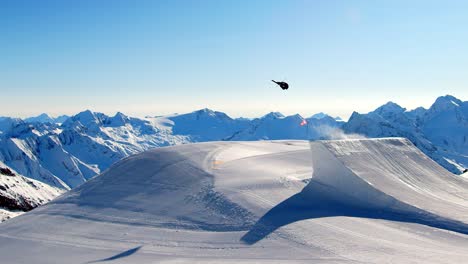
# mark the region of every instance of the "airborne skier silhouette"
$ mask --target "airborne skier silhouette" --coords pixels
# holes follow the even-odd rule
[[[280,86],[282,88],[280,89],[287,90],[289,87],[288,83],[284,82],[278,82],[274,80],[271,81],[273,82]]]

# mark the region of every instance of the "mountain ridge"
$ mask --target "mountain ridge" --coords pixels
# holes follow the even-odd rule
[[[64,263],[94,263],[112,261],[123,263],[167,263],[183,261],[189,263],[217,263],[221,260],[231,263],[348,263],[386,262],[390,259],[396,263],[463,263],[468,256],[468,181],[447,171],[417,149],[409,140],[400,138],[319,141],[311,142],[290,140],[238,142],[206,142],[151,149],[121,160],[103,173],[45,205],[0,224],[0,252],[2,263]],[[127,256],[119,260],[114,256]]]
[[[447,95],[439,97],[429,109],[419,108],[409,111],[393,102],[389,102],[366,114],[353,113],[347,123],[320,112],[306,119],[298,114],[286,116],[278,112],[272,112],[255,119],[233,118],[224,113],[205,108],[188,113],[163,116],[140,118],[130,117],[120,112],[112,116],[90,110],[86,110],[69,117],[62,122],[39,121],[32,119],[4,118],[0,119],[0,160],[23,175],[63,189],[73,188],[85,182],[95,175],[100,173],[122,158],[156,147],[208,141],[242,141],[292,139],[304,140],[329,139],[356,137],[405,137],[442,166],[454,173],[462,173],[468,166],[468,141],[468,103]],[[450,128],[449,132],[444,127]]]

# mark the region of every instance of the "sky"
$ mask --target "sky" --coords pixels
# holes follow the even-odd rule
[[[468,100],[468,15],[468,1],[436,1],[402,0],[382,1],[246,0],[198,0],[160,0],[154,1],[134,0],[122,1],[116,0],[42,1],[3,0],[0,5],[0,116],[27,117],[45,112],[52,115],[73,114],[88,109],[110,114],[120,111],[133,116],[157,115],[188,112],[205,107],[225,112],[234,117],[256,117],[272,111],[307,116],[320,112],[347,118],[354,111],[366,113],[389,101],[393,101],[409,109],[419,106],[429,107],[438,96],[449,94],[463,100]],[[272,78],[290,83],[290,90],[284,91],[271,82]]]

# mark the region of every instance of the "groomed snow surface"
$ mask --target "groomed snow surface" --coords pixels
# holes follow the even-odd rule
[[[10,220],[0,225],[0,263],[217,263],[286,263],[464,263],[468,258],[468,179],[451,174],[423,154],[406,139],[387,138],[385,139],[325,141],[214,142],[159,148],[125,158],[100,175],[48,204]]]

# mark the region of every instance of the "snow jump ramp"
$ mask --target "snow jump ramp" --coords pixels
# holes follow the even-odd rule
[[[332,194],[332,199],[359,208],[366,208],[378,210],[386,210],[403,213],[430,214],[450,217],[452,220],[468,223],[468,181],[456,175],[450,173],[425,155],[408,140],[401,138],[384,138],[382,139],[323,141],[311,142],[313,177],[313,182],[324,184],[336,190],[336,194]],[[308,190],[313,185],[309,185],[304,190]]]
[[[310,142],[313,173],[310,181],[301,192],[284,201],[263,217],[242,239],[249,243],[255,243],[278,228],[289,223],[305,219],[342,216],[377,219],[420,224],[461,233],[468,234],[468,181],[447,171],[417,149],[409,140],[401,138],[375,139],[320,141]],[[294,207],[300,214],[287,214]]]
[[[116,263],[212,262],[301,263],[374,263],[395,262],[462,263],[468,256],[468,180],[448,172],[422,153],[406,139],[398,138],[320,141],[297,141],[215,142],[159,148],[129,157],[115,164],[107,171],[50,203],[0,225],[0,254],[2,263],[64,263],[96,263],[102,261]]]

